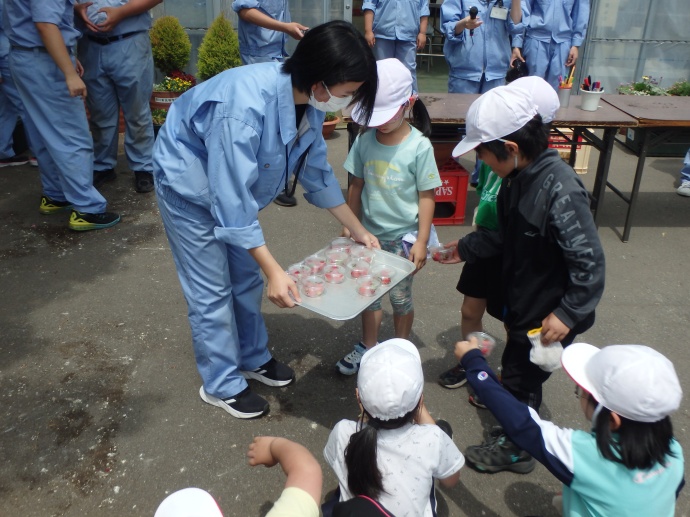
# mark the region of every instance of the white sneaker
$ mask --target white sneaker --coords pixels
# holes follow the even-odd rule
[[[683,181],[676,191],[678,195],[684,196],[686,197],[690,197],[690,181]]]
[[[353,351],[348,354],[336,363],[336,368],[341,374],[350,376],[356,374],[358,371],[362,357],[367,350],[365,346],[359,341],[354,347]]]

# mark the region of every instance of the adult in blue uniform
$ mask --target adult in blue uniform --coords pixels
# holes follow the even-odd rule
[[[395,58],[402,62],[411,72],[413,79],[413,89],[418,92],[416,73],[416,51],[422,49],[426,43],[428,17],[430,13],[429,6],[429,0],[364,0],[362,6],[364,17],[365,37],[372,48],[377,60]]]
[[[520,34],[523,30],[520,0],[446,0],[441,6],[441,21],[442,31],[445,37],[444,55],[449,67],[448,93],[484,93],[495,87],[505,84],[505,76],[511,62],[511,47],[510,36]],[[476,18],[472,19],[469,12],[472,7],[476,7],[478,12]]]
[[[375,237],[366,231],[344,201],[341,188],[326,158],[327,148],[320,131],[326,111],[336,111],[354,102],[363,101],[369,118],[375,98],[377,81],[375,59],[365,40],[349,22],[333,21],[310,30],[298,45],[293,56],[283,63],[261,63],[228,70],[186,92],[172,105],[154,146],[154,179],[162,217],[187,303],[197,366],[204,383],[199,392],[203,401],[221,408],[237,418],[252,418],[266,413],[269,404],[249,389],[246,378],[251,378],[272,386],[285,386],[294,380],[294,371],[272,358],[267,346],[268,336],[260,309],[263,290],[262,270],[268,280],[267,297],[279,307],[292,307],[301,299],[296,286],[268,251],[257,213],[272,201],[296,173],[305,191],[305,199],[316,206],[328,209],[361,242],[369,246],[379,246]]]
[[[235,0],[232,5],[233,10],[238,13],[238,35],[240,50],[240,55],[243,65],[271,61],[283,61],[288,55],[286,51],[286,43],[288,35],[297,40],[302,40],[304,32],[308,28],[296,22],[292,23],[287,0]]]
[[[119,122],[119,112],[122,107],[125,123],[124,149],[129,168],[134,174],[134,185],[137,192],[143,193],[153,191],[152,168],[152,153],[154,138],[151,113],[149,105],[154,79],[152,52],[148,31],[151,26],[151,17],[148,11],[163,0],[92,0],[85,3],[76,4],[75,8],[84,30],[84,36],[79,43],[79,58],[84,68],[83,79],[90,94],[86,99],[94,145],[94,181],[96,185],[116,178],[114,169],[117,163]]]
[[[560,77],[566,77],[568,68],[574,66],[579,56],[579,48],[584,41],[588,24],[590,8],[589,0],[522,0],[523,22],[526,28],[524,35],[517,35],[513,41],[513,46],[522,52],[519,58],[526,60],[530,75],[534,75],[544,78],[554,89],[558,89]]]
[[[83,102],[87,90],[76,68],[77,63],[71,51],[81,33],[74,27],[73,0],[8,0],[5,6],[4,29],[11,43],[10,70],[26,112],[25,119],[39,167],[43,192],[39,209],[40,213],[49,214],[72,208],[69,227],[75,230],[90,230],[108,228],[120,221],[119,215],[105,211],[106,201],[93,186],[93,149]]]

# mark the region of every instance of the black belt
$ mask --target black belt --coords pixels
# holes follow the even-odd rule
[[[107,45],[111,43],[125,39],[145,31],[133,31],[135,32],[130,32],[119,35],[108,37],[100,37],[89,34],[87,34],[87,38],[92,41],[101,45]]]
[[[11,45],[11,49],[15,50],[28,51],[32,51],[30,52],[36,51],[45,53],[49,53],[48,52],[46,48],[42,46],[32,47],[28,47],[17,45]]]

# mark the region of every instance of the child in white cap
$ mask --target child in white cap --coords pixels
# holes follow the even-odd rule
[[[542,398],[542,385],[550,376],[550,369],[542,368],[531,361],[532,343],[527,333],[540,328],[540,342],[545,347],[559,341],[563,348],[572,343],[577,335],[592,327],[595,317],[595,309],[603,293],[605,268],[604,253],[591,212],[588,193],[571,167],[563,161],[556,150],[548,148],[548,132],[528,90],[511,85],[494,88],[471,104],[466,119],[466,136],[452,152],[456,157],[473,150],[503,180],[497,198],[498,231],[474,231],[456,242],[447,243],[454,255],[443,263],[473,262],[502,255],[501,279],[503,302],[503,322],[507,332],[507,341],[501,358],[502,380],[505,388],[521,401],[538,411]],[[535,460],[501,433],[495,433],[486,443],[466,448],[465,455],[469,465],[482,472],[512,471],[526,474],[535,468]]]
[[[410,71],[397,59],[392,58],[377,61],[378,86],[373,113],[366,129],[356,138],[343,167],[351,174],[348,195],[348,205],[361,220],[363,226],[378,238],[382,249],[405,257],[401,239],[408,233],[417,232],[417,240],[409,252],[409,260],[413,262],[418,272],[425,264],[435,205],[434,191],[441,183],[433,152],[433,147],[428,138],[431,126],[428,112],[413,90],[413,80]],[[362,337],[351,352],[337,362],[336,367],[341,374],[350,375],[357,373],[360,359],[366,350],[376,345],[382,318],[381,300],[377,300],[362,313]],[[394,316],[395,337],[409,339],[414,318],[414,308],[412,300],[412,274],[390,290],[389,294]],[[357,103],[352,112],[352,120],[362,125],[366,123],[365,111]],[[407,113],[411,113],[415,127],[406,121]],[[344,228],[344,235],[349,237],[349,232]]]
[[[424,382],[421,361],[416,347],[410,341],[395,338],[378,345],[363,355],[357,381],[357,396],[362,411],[359,421],[343,420],[337,423],[330,435],[323,455],[338,476],[341,501],[363,496],[378,501],[397,517],[411,516],[426,517],[435,515],[433,479],[439,479],[444,487],[453,487],[459,478],[459,472],[464,463],[464,458],[449,436],[434,421],[424,406],[422,393]]]
[[[517,400],[502,387],[479,350],[475,338],[455,344],[455,355],[466,370],[468,381],[501,424],[511,440],[531,454],[563,483],[562,510],[565,516],[640,516],[669,517],[674,515],[676,499],[684,483],[684,459],[681,447],[674,437],[670,415],[680,407],[682,392],[673,364],[664,356],[650,347],[639,345],[613,345],[599,349],[586,343],[574,343],[565,349],[561,357],[563,368],[576,384],[576,393],[583,413],[592,424],[590,432],[561,428],[550,422],[541,420],[536,411]]]

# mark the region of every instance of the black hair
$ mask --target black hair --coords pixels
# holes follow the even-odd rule
[[[345,82],[364,82],[353,96],[352,104],[359,102],[366,121],[370,119],[374,105],[378,80],[376,62],[372,51],[363,36],[351,23],[341,20],[333,20],[310,29],[298,44],[292,56],[286,60],[282,66],[282,71],[291,75],[292,85],[300,92],[309,94],[313,85],[322,82],[328,87]]]
[[[524,126],[513,133],[502,138],[511,141],[517,144],[521,153],[528,161],[532,161],[548,148],[549,125],[543,123],[541,115],[537,114]],[[508,152],[505,146],[505,143],[499,140],[496,140],[485,143],[481,143],[477,148],[489,151],[494,154],[499,161],[504,161],[508,159]]]
[[[508,84],[519,78],[529,76],[529,71],[526,63],[517,58],[512,61],[511,66],[507,72],[505,78],[506,84]]]
[[[382,475],[377,463],[377,441],[379,429],[396,429],[412,422],[418,410],[418,406],[411,411],[399,418],[385,421],[372,417],[365,410],[358,424],[358,431],[352,434],[345,450],[345,461],[348,471],[347,481],[349,490],[353,495],[363,495],[377,500],[384,491]],[[365,426],[363,422],[364,414],[368,418]]]
[[[631,469],[649,470],[657,464],[665,464],[668,456],[675,457],[671,450],[671,444],[673,437],[673,432],[671,420],[668,416],[659,421],[651,423],[636,421],[620,416],[621,426],[613,432],[610,427],[610,419],[611,411],[603,406],[593,425],[597,446],[600,452],[605,459],[623,464],[626,468]],[[596,406],[596,401],[590,396],[590,402]]]
[[[422,98],[417,98],[412,108],[410,123],[426,137],[428,138],[431,133],[431,119],[425,106],[421,99]]]

